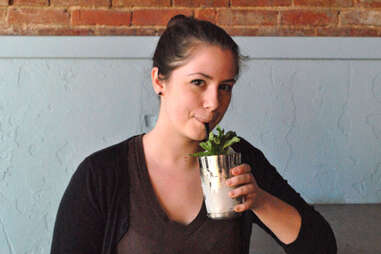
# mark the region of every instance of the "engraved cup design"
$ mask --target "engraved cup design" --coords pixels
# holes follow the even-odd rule
[[[208,213],[208,217],[215,219],[226,219],[235,217],[241,214],[234,211],[234,206],[242,202],[242,198],[231,198],[228,194],[233,188],[226,185],[226,179],[231,177],[230,169],[241,164],[241,153],[230,153],[232,154],[223,155],[203,156],[198,158],[200,167],[200,172],[202,187],[206,208]]]

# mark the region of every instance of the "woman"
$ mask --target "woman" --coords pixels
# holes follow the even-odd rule
[[[138,135],[88,156],[81,164],[73,176],[62,199],[56,220],[51,253],[119,253],[248,253],[252,223],[256,223],[267,231],[289,253],[336,253],[336,242],[330,227],[323,217],[304,201],[282,178],[259,151],[242,138],[240,142],[233,145],[234,150],[242,153],[242,164],[233,169],[234,176],[226,182],[235,189],[230,193],[231,197],[245,196],[245,202],[234,208],[243,215],[236,219],[220,221],[207,218],[201,187],[197,159],[187,155],[200,150],[198,143],[206,138],[205,123],[213,128],[220,122],[229,106],[233,88],[238,77],[240,56],[238,46],[226,32],[212,23],[178,15],[171,19],[165,31],[160,38],[153,58],[152,79],[153,88],[160,97],[160,110],[158,120],[152,131]]]

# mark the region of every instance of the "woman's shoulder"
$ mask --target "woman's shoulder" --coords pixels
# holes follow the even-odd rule
[[[129,150],[130,144],[140,135],[134,135],[122,141],[96,151],[85,157],[81,164],[85,164],[93,173],[100,173],[105,171],[109,171],[112,169],[119,169],[122,165],[123,161],[126,161]]]
[[[239,152],[243,154],[249,154],[252,156],[254,155],[255,157],[259,156],[263,156],[263,152],[253,145],[248,141],[242,137],[240,136],[237,137],[241,140],[238,142],[233,144],[232,147],[236,152]]]
[[[111,160],[115,159],[117,155],[122,155],[123,152],[127,152],[128,147],[129,143],[133,141],[138,135],[135,135],[115,144],[103,148],[94,152],[87,156],[87,158],[91,159],[93,161],[97,161],[102,162]]]
[[[239,136],[240,140],[240,141],[232,145],[233,149],[237,152],[241,153],[242,155],[242,162],[250,164],[255,170],[256,176],[259,177],[266,174],[277,174],[275,167],[269,162],[262,151],[254,146],[245,139]]]

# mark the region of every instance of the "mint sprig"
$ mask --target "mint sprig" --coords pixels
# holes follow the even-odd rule
[[[218,155],[226,155],[228,152],[228,148],[233,144],[240,141],[240,139],[239,139],[234,131],[228,131],[225,135],[225,131],[219,126],[217,126],[217,135],[216,135],[212,132],[209,133],[209,135],[208,140],[199,144],[204,150],[204,151],[199,152],[191,154],[192,156],[197,157],[203,156]]]

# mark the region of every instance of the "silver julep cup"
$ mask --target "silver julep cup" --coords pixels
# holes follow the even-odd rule
[[[230,169],[241,164],[241,153],[231,153],[226,155],[220,155],[204,156],[198,157],[202,188],[208,217],[215,219],[230,219],[238,216],[241,214],[234,211],[234,206],[238,204],[242,203],[242,198],[231,198],[228,193],[235,188],[226,185],[226,180],[232,176]]]

